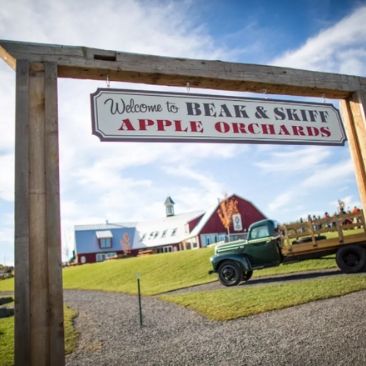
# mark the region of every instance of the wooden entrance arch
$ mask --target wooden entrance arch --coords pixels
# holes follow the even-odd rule
[[[64,344],[60,217],[58,145],[57,78],[95,79],[117,81],[175,86],[186,86],[188,81],[192,87],[237,91],[266,92],[272,94],[321,97],[339,99],[352,157],[354,162],[356,178],[363,209],[366,210],[366,78],[353,76],[258,65],[142,55],[81,47],[27,43],[0,40],[0,55],[16,72],[16,127],[15,172],[15,354],[15,365],[64,365]]]

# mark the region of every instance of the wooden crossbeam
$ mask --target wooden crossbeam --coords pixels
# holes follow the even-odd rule
[[[66,78],[89,79],[105,80],[108,76],[110,81],[119,81],[174,86],[186,86],[187,82],[193,87],[237,91],[264,92],[274,94],[323,97],[341,99],[350,97],[354,91],[366,90],[366,78],[355,76],[310,71],[280,67],[206,60],[166,57],[121,52],[74,46],[27,43],[0,40],[0,55],[11,67],[16,68],[16,60],[25,59],[32,63],[37,62],[52,62],[58,64],[58,76]]]

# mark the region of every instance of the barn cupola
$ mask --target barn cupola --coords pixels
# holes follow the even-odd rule
[[[169,195],[164,202],[166,209],[166,215],[167,217],[174,216],[174,205],[175,203]]]

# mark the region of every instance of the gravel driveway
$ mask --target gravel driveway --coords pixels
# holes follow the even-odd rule
[[[76,328],[81,334],[77,350],[67,357],[67,366],[82,365],[234,365],[314,365],[318,366],[325,365],[366,365],[366,290],[338,298],[315,302],[287,309],[225,322],[210,321],[191,311],[173,304],[165,303],[154,297],[143,297],[144,326],[140,330],[138,314],[137,297],[128,295],[87,291],[65,291],[64,301],[80,312],[76,322]]]

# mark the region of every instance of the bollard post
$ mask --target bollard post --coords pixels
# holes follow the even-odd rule
[[[136,275],[137,282],[138,296],[139,314],[140,328],[144,327],[143,326],[142,306],[141,299],[141,294],[140,281],[141,275],[142,274],[138,273]]]

